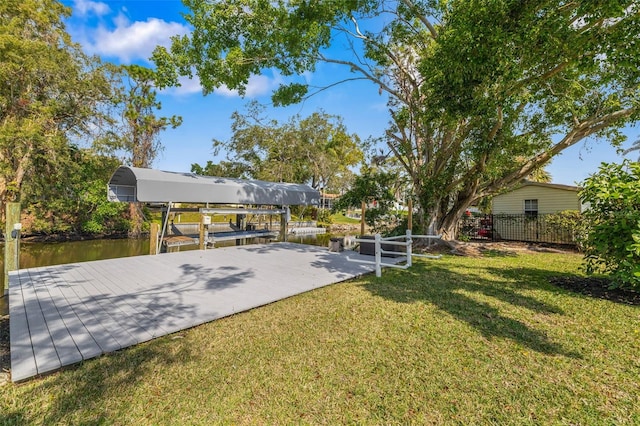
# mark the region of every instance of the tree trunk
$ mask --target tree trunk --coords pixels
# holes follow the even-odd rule
[[[457,194],[453,202],[446,198],[434,200],[426,194],[418,197],[423,213],[418,216],[419,222],[418,228],[421,233],[425,233],[442,235],[442,239],[447,241],[456,239],[458,235],[458,231],[459,223],[464,213],[473,203],[477,197],[472,187],[462,192]]]
[[[140,208],[139,204],[134,202],[129,202],[129,215],[131,222],[131,228],[129,232],[129,237],[137,238],[141,236],[143,227],[144,217],[140,213]]]

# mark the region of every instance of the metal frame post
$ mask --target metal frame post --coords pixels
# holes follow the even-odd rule
[[[169,202],[168,205],[165,219],[163,225],[161,234],[160,238],[157,243],[157,245],[156,254],[160,253],[160,250],[162,242],[163,241],[167,226],[169,219],[171,207],[171,202]]]

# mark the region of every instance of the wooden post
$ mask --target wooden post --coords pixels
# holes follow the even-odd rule
[[[288,208],[284,206],[283,207],[284,211],[280,216],[280,241],[284,242],[287,241],[288,215]]]
[[[407,228],[408,230],[412,230],[412,219],[413,205],[412,200],[413,199],[409,198],[408,203],[408,219]]]
[[[407,229],[406,231],[406,235],[405,240],[407,243],[406,250],[406,254],[407,258],[406,263],[407,267],[411,267],[412,265],[412,233],[411,229]]]
[[[360,234],[361,236],[365,235],[365,218],[366,206],[366,202],[364,201],[362,201],[361,206],[361,230]]]
[[[20,203],[10,202],[6,204],[6,212],[5,216],[6,220],[5,229],[5,242],[4,265],[4,283],[0,296],[4,295],[8,292],[9,286],[9,280],[8,275],[9,271],[13,271],[19,269],[19,230],[15,230],[14,225],[20,223],[20,216],[21,208]]]
[[[157,254],[158,243],[159,233],[159,224],[155,223],[151,223],[150,226],[150,250],[148,254],[153,255]]]
[[[199,249],[204,251],[205,247],[205,224],[204,215],[201,215],[199,229]]]

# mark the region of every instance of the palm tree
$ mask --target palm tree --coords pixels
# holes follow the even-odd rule
[[[535,170],[530,174],[528,175],[526,179],[533,182],[545,183],[549,183],[552,181],[552,177],[550,173],[543,167]]]
[[[623,152],[624,156],[625,155],[633,151],[640,151],[640,138],[633,142],[633,143],[631,147]],[[640,157],[639,156],[638,161],[640,161]]]

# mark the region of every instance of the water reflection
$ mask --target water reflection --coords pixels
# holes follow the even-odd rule
[[[135,256],[149,253],[149,239],[116,239],[114,240],[102,240],[74,241],[50,243],[39,243],[21,242],[20,251],[20,268],[26,268],[106,259]],[[4,272],[4,261],[0,265]],[[4,279],[4,273],[0,278],[1,283]],[[4,245],[1,246],[4,254]]]

